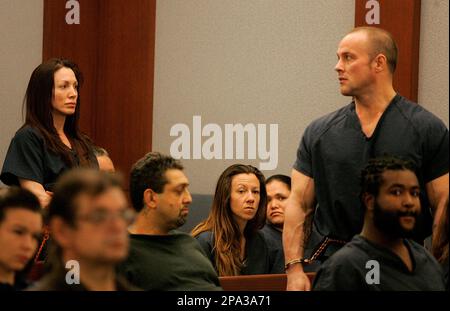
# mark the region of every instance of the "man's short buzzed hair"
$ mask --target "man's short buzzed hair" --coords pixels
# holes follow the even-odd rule
[[[152,152],[148,153],[134,164],[131,170],[130,177],[130,195],[133,206],[138,213],[143,209],[143,194],[146,189],[150,189],[157,193],[162,193],[165,185],[168,181],[165,174],[167,170],[174,169],[183,170],[183,167],[181,163],[170,156],[164,155],[158,152]]]
[[[392,75],[394,73],[396,68],[398,55],[398,49],[397,45],[392,36],[389,32],[383,29],[374,27],[365,26],[363,27],[357,27],[352,30],[349,34],[359,32],[363,32],[367,34],[371,46],[370,51],[371,49],[370,55],[372,59],[379,54],[384,54],[387,60],[388,67]]]

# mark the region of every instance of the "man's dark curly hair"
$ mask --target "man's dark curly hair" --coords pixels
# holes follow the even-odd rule
[[[183,170],[182,164],[177,160],[169,156],[167,156],[157,152],[148,153],[134,164],[131,170],[130,177],[130,194],[133,207],[139,213],[143,207],[143,194],[146,189],[151,189],[157,193],[162,193],[165,184],[168,182],[165,174],[167,170],[174,169]]]
[[[415,173],[416,171],[416,167],[412,161],[398,157],[393,156],[389,155],[385,155],[380,157],[374,158],[369,160],[367,166],[362,170],[361,175],[360,184],[361,188],[360,197],[362,199],[364,193],[368,193],[374,196],[378,196],[380,187],[383,181],[382,175],[385,171],[390,170],[398,171],[399,170],[409,170]]]

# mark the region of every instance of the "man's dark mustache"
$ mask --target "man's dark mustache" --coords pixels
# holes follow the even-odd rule
[[[409,211],[401,211],[397,213],[397,216],[400,217],[413,217],[417,218],[418,217],[418,213],[417,212],[408,210]]]

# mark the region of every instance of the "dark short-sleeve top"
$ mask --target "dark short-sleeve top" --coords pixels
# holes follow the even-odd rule
[[[293,168],[314,180],[317,205],[314,218],[314,225],[322,235],[341,240],[349,240],[362,229],[364,210],[359,199],[360,188],[359,183],[360,174],[369,159],[387,154],[412,160],[418,168],[417,174],[422,191],[422,226],[418,228],[417,238],[423,238],[431,234],[431,215],[425,189],[426,183],[449,172],[449,132],[442,121],[422,107],[397,94],[383,113],[372,136],[368,139],[363,132],[355,110],[354,102],[313,122],[307,127],[297,150],[297,158]]]
[[[284,273],[284,264],[285,264],[283,248],[282,239],[282,231],[278,230],[271,224],[266,224],[260,231],[264,238],[266,242],[268,248],[270,261],[272,264],[272,268],[271,273]]]
[[[357,290],[374,291],[441,291],[445,289],[443,273],[439,264],[431,254],[422,246],[411,240],[403,240],[409,252],[413,265],[411,272],[400,258],[400,257],[387,248],[373,243],[357,234],[353,239],[329,258],[318,271],[313,284],[313,290],[331,291],[340,290],[346,290],[353,291]]]
[[[242,269],[241,270],[241,275],[267,274],[272,273],[273,265],[270,261],[269,252],[265,239],[259,231],[247,238],[246,243],[246,258]],[[196,238],[214,266],[217,272],[217,268],[215,265],[215,251],[213,251],[213,235],[211,231],[206,231],[199,234]]]
[[[67,284],[66,278],[67,270],[57,268],[50,271],[39,280],[31,285],[24,290],[27,291],[90,291],[90,289],[80,282],[79,284]],[[120,276],[115,277],[115,285],[117,291],[141,291],[141,289],[131,284],[126,280]]]
[[[175,230],[167,235],[148,235],[134,234],[130,235],[130,250],[128,258],[118,266],[119,273],[125,277],[131,283],[145,290],[172,291],[215,291],[222,290],[217,274],[214,268],[195,239],[190,235]]]
[[[55,182],[59,176],[70,168],[63,160],[60,155],[54,153],[47,148],[44,138],[37,129],[29,126],[25,126],[17,131],[11,142],[5,159],[0,177],[0,180],[7,185],[19,185],[19,178],[31,180],[42,184],[45,190],[51,191]],[[93,166],[98,168],[98,163],[92,152],[89,152],[89,159]],[[79,165],[79,157],[75,151],[71,149],[71,153],[76,167]]]

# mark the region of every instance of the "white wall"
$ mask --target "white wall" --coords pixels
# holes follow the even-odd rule
[[[16,130],[20,127],[23,122],[21,114],[23,100],[27,84],[32,71],[41,62],[42,56],[43,16],[43,0],[0,0],[0,36],[1,40],[0,49],[0,156],[0,167],[2,166],[10,141]]]
[[[277,170],[264,172],[269,175],[276,172],[289,174],[295,158],[295,152],[303,130],[312,120],[349,102],[339,94],[336,76],[333,70],[336,59],[335,52],[340,38],[354,26],[354,1],[345,0],[333,1],[266,0],[232,1],[210,0],[165,0],[157,2],[155,78],[153,138],[153,150],[169,153],[170,147],[175,138],[168,135],[173,124],[182,123],[189,125],[192,134],[192,115],[201,115],[203,124],[216,123],[224,129],[224,123],[279,124],[279,158]],[[212,193],[217,179],[226,166],[240,161],[258,166],[259,160],[203,160],[182,160],[192,181],[191,189],[195,193]]]
[[[201,115],[203,127],[206,123],[216,123],[224,130],[224,123],[279,123],[279,157],[277,170],[265,171],[266,176],[275,173],[290,173],[299,139],[307,125],[316,118],[348,103],[349,99],[341,96],[333,69],[336,60],[335,53],[338,42],[354,24],[354,0],[321,1],[291,0],[280,1],[274,0],[223,1],[219,0],[159,0],[157,4],[155,78],[153,138],[153,149],[169,154],[171,143],[177,138],[169,136],[171,127],[178,123],[186,123],[193,132],[192,115]],[[419,102],[439,117],[448,125],[449,82],[448,77],[448,2],[444,0],[422,0],[419,84]],[[259,166],[259,160],[193,160],[191,151],[191,159],[182,161],[192,182],[192,192],[205,194],[213,192],[216,180],[225,167],[235,162],[243,162]]]
[[[158,0],[157,7],[153,149],[167,153],[174,138],[169,135],[170,128],[177,123],[186,123],[192,128],[192,115],[201,115],[203,124],[216,123],[222,127],[226,123],[279,123],[279,156],[277,172],[289,174],[301,134],[310,121],[347,103],[348,99],[340,96],[333,69],[336,46],[344,33],[354,26],[354,0],[324,0],[320,1],[294,0],[228,0]],[[21,113],[23,97],[30,74],[42,59],[43,0],[0,0],[0,142],[0,163],[1,167],[11,138],[22,122]],[[422,0],[420,64],[419,69],[419,102],[442,119],[448,125],[449,102],[448,27],[449,5],[447,0]],[[212,193],[217,179],[224,168],[235,161],[215,160],[183,160],[192,183],[192,191],[198,193]],[[256,165],[261,161],[244,161]]]
[[[449,126],[449,2],[446,0],[421,0],[421,7],[420,59],[419,64],[419,81],[418,100],[421,105],[438,116]]]

